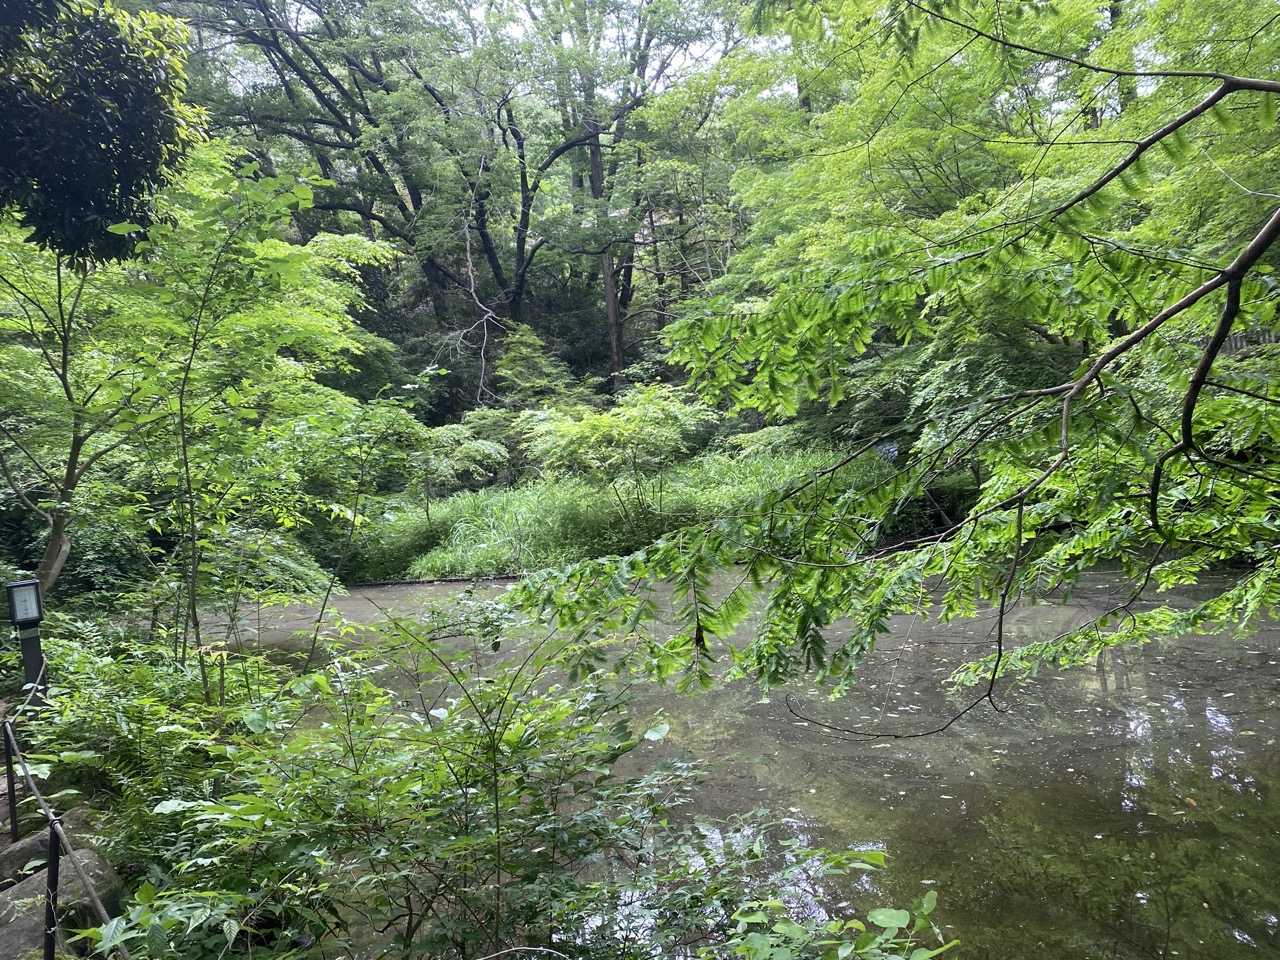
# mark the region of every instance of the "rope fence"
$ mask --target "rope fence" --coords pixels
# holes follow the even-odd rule
[[[105,925],[112,921],[88,876],[74,856],[76,852],[62,826],[61,821],[41,791],[19,745],[12,718],[6,717],[0,723],[2,727],[10,840],[16,843],[21,839],[18,812],[18,773],[27,786],[28,798],[33,798],[49,829],[49,839],[46,869],[44,960],[54,960],[57,947],[58,933],[57,907],[61,869],[61,862],[65,859],[78,879],[100,923]],[[47,661],[42,657],[36,682],[28,684],[28,695],[16,712],[19,718],[37,709],[42,703]],[[115,944],[113,953],[122,960],[133,960],[124,945]]]

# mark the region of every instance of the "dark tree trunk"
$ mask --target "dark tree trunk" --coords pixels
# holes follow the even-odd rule
[[[49,538],[36,573],[42,589],[46,593],[51,593],[70,553],[72,544],[68,528],[69,519],[65,514],[56,513],[51,516],[49,523]]]
[[[602,289],[610,349],[610,358],[612,378],[615,387],[621,386],[623,370],[626,364],[623,331],[622,309],[619,300],[611,244],[606,239],[606,245],[600,257]],[[603,200],[605,195],[605,175],[599,123],[590,119],[588,128],[592,135],[588,145],[590,172],[589,180],[592,198],[597,201]],[[599,209],[596,216],[607,221],[607,216]]]

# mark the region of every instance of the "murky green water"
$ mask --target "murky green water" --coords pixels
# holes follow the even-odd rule
[[[1280,956],[1280,628],[1269,627],[1245,640],[1205,637],[1156,644],[1108,656],[1102,666],[1043,676],[1024,687],[997,690],[998,712],[982,703],[942,732],[919,738],[873,739],[840,731],[910,734],[940,727],[970,701],[943,693],[940,682],[960,663],[988,652],[990,618],[944,626],[900,616],[891,635],[862,668],[853,693],[838,702],[804,686],[766,696],[747,683],[686,697],[659,690],[640,699],[637,711],[663,711],[672,727],[666,742],[645,749],[712,760],[697,802],[702,813],[725,815],[763,808],[792,818],[794,833],[830,847],[876,847],[890,852],[890,866],[871,880],[823,891],[831,904],[848,901],[856,908],[911,901],[932,887],[940,893],[938,921],[963,942],[959,955],[968,958],[1219,958]],[[1100,580],[1066,604],[1018,609],[1006,630],[1019,642],[1051,636],[1108,604],[1108,585]],[[389,607],[406,612],[441,589],[382,588],[342,600],[345,615],[361,620]]]

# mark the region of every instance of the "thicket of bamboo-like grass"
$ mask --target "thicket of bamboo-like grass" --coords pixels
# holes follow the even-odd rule
[[[405,497],[384,500],[373,514],[362,545],[344,575],[351,582],[407,578],[420,579],[516,574],[591,558],[632,552],[681,527],[748,509],[757,498],[791,479],[829,465],[836,455],[826,450],[765,453],[745,456],[721,452],[709,453],[650,477],[628,477],[612,483],[594,483],[571,477],[535,477],[512,487],[498,487],[456,494],[431,504]]]

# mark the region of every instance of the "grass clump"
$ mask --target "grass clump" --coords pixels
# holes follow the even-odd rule
[[[400,544],[419,543],[425,548],[405,569],[410,578],[428,579],[524,573],[536,569],[637,550],[680,527],[747,510],[759,496],[791,479],[830,465],[836,455],[828,450],[737,456],[729,452],[712,452],[649,477],[635,476],[602,483],[573,478],[537,478],[513,488],[495,488],[458,494],[431,506],[429,521],[425,510],[398,515],[387,538]],[[393,558],[388,554],[380,559],[386,570]]]
[[[536,479],[514,488],[496,488],[457,494],[433,506],[431,530],[444,532],[438,543],[412,561],[408,568],[410,577],[424,579],[514,574],[620,550],[619,525],[622,518],[608,491],[579,480]]]

